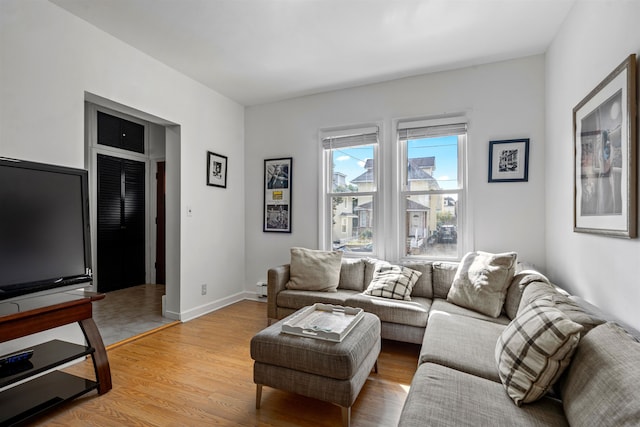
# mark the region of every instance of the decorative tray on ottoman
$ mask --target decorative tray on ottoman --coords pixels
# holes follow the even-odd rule
[[[311,306],[303,308],[282,324],[282,332],[284,333],[307,337],[336,342],[341,342],[362,318],[364,311],[360,308],[346,307],[321,303],[317,303]]]

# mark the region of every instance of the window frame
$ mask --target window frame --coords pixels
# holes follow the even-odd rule
[[[408,119],[396,120],[394,127],[397,147],[396,175],[398,181],[395,186],[396,195],[393,199],[397,228],[394,236],[396,253],[399,260],[460,260],[465,252],[469,250],[471,233],[467,216],[469,209],[468,204],[467,165],[466,158],[468,147],[469,121],[465,116],[451,116],[453,117],[430,119]],[[400,134],[401,130],[454,125],[457,124],[464,125],[465,133],[452,133],[448,135],[458,135],[457,145],[458,149],[457,168],[457,187],[453,189],[423,190],[408,190],[408,142],[412,140],[408,138],[401,140]],[[411,255],[405,253],[407,221],[405,202],[408,196],[429,195],[444,195],[447,194],[457,194],[457,227],[459,231],[455,256],[437,255]],[[447,136],[443,134],[434,136]]]
[[[380,151],[383,144],[381,140],[382,123],[367,124],[335,128],[327,128],[319,130],[319,146],[322,162],[320,170],[320,207],[319,236],[320,248],[324,250],[333,250],[332,232],[333,226],[332,197],[371,197],[373,207],[372,212],[373,217],[372,226],[373,230],[372,243],[372,251],[356,253],[345,251],[344,257],[360,257],[364,256],[379,257],[384,256],[381,246],[383,233],[381,217],[382,213],[380,185],[381,173]],[[371,191],[347,192],[336,192],[330,191],[333,187],[333,176],[334,168],[332,156],[333,148],[326,148],[324,142],[329,138],[335,138],[371,134],[373,130],[376,134],[376,142],[356,143],[347,147],[366,146],[373,146],[373,183]]]

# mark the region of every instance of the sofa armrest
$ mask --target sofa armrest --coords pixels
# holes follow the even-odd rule
[[[285,264],[272,268],[268,270],[267,291],[267,315],[269,319],[277,319],[277,294],[281,291],[285,289],[290,277],[290,264]]]

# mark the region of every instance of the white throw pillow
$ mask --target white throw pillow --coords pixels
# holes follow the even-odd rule
[[[452,284],[447,296],[448,301],[460,306],[468,308],[493,317],[498,317],[502,311],[508,287],[513,279],[516,264],[517,254],[513,252],[497,254],[479,251],[467,253],[459,264]]]
[[[531,303],[509,324],[498,339],[495,350],[495,357],[501,381],[511,399],[519,406],[523,403],[529,403],[541,398],[556,381],[568,365],[579,342],[582,326],[572,321],[561,311],[556,308],[550,299],[542,298]]]
[[[290,268],[290,280],[286,285],[286,289],[335,292],[339,284],[341,267],[342,252],[334,251],[324,251],[293,247],[290,251],[291,255]]]
[[[388,265],[380,264],[375,269],[372,280],[364,293],[366,295],[403,300],[411,300],[410,295],[415,284],[422,273],[402,266],[394,265]]]

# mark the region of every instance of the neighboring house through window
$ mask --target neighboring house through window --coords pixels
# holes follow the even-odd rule
[[[323,152],[323,206],[321,238],[324,242],[324,247],[342,250],[348,253],[366,254],[370,255],[374,253],[374,244],[377,231],[375,226],[377,198],[377,174],[376,167],[378,147],[378,127],[364,128],[322,132],[321,136]]]
[[[398,123],[398,140],[401,152],[401,182],[398,203],[404,234],[401,238],[400,247],[400,257],[415,257],[460,258],[462,245],[461,239],[463,222],[461,214],[464,203],[463,172],[462,161],[466,144],[466,123],[442,123],[438,121],[408,121]]]
[[[320,230],[321,248],[341,250],[347,255],[384,257],[390,259],[417,258],[460,259],[466,249],[464,211],[465,205],[464,168],[467,128],[465,118],[450,119],[396,121],[398,159],[395,165],[383,160],[378,153],[392,153],[391,147],[380,148],[378,127],[321,131],[323,158],[322,172],[323,176]],[[389,192],[384,196],[380,190],[380,181]],[[383,209],[382,200],[394,204]],[[389,165],[386,170],[379,165]]]

